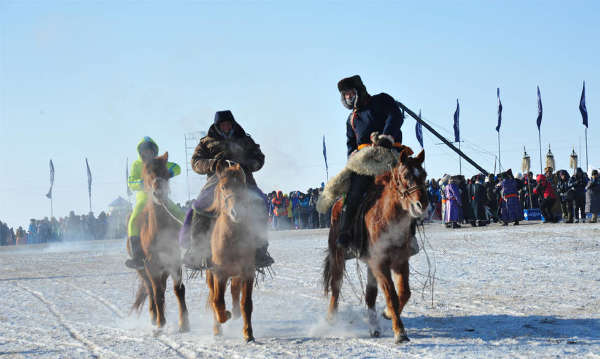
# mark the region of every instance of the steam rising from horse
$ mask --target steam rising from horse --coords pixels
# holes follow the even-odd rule
[[[424,150],[415,158],[408,156],[404,150],[400,156],[398,164],[388,172],[376,177],[375,183],[368,191],[365,199],[364,226],[354,226],[353,235],[366,239],[366,252],[359,258],[368,265],[368,275],[366,293],[366,303],[368,308],[370,333],[372,337],[378,337],[381,331],[375,309],[375,303],[379,284],[385,295],[387,306],[383,314],[386,319],[391,319],[396,343],[404,342],[409,340],[400,317],[401,313],[411,294],[409,286],[409,258],[411,254],[410,242],[414,232],[414,220],[423,215],[428,203],[425,185],[426,173],[422,166],[425,158]],[[329,235],[327,256],[324,261],[323,280],[325,295],[331,294],[327,320],[333,321],[337,312],[338,302],[345,266],[344,250],[337,247],[336,242],[338,235],[338,223],[343,204],[341,199],[333,206],[331,219],[332,223]],[[360,222],[360,209],[355,221]],[[392,277],[392,271],[397,287],[397,292]]]
[[[178,240],[178,233],[180,225],[168,213],[165,205],[169,191],[168,180],[170,176],[167,168],[168,153],[155,158],[144,165],[142,176],[144,186],[149,198],[143,211],[139,218],[141,246],[145,254],[145,270],[138,270],[138,274],[142,281],[138,290],[132,309],[140,310],[147,296],[149,300],[149,310],[152,323],[161,328],[165,325],[164,304],[167,278],[171,275],[174,285],[174,291],[179,304],[179,330],[183,332],[189,331],[188,313],[185,298],[185,287],[182,280],[181,258]],[[128,242],[128,251],[131,251]]]

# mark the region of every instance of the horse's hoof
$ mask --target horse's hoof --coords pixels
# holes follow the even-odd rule
[[[381,334],[379,330],[372,330],[374,331],[370,331],[370,336],[374,338],[379,338]]]
[[[163,330],[161,329],[163,328],[155,328],[154,330],[153,328],[152,335],[153,337],[157,337],[161,335]]]
[[[404,335],[397,335],[395,339],[395,343],[398,344],[400,344],[405,343],[410,341],[410,340],[406,334],[402,334]]]
[[[327,321],[329,325],[331,325],[335,324],[337,320],[337,316],[334,314],[328,314],[326,317],[326,321]]]
[[[248,343],[255,342],[255,338],[252,336],[245,338],[246,343]]]

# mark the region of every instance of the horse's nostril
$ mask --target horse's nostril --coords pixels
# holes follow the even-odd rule
[[[232,208],[230,212],[231,216],[235,218],[236,216],[237,218],[237,211],[236,213],[235,209]]]
[[[419,202],[417,202],[416,205],[419,209],[422,209],[422,204]]]

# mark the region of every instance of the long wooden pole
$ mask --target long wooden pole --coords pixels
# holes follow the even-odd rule
[[[489,173],[469,157],[465,154],[458,148],[440,134],[428,124],[424,121],[414,112],[400,102],[396,101],[397,106],[403,110],[407,113],[439,139],[450,148],[469,163],[483,174],[487,176]]]

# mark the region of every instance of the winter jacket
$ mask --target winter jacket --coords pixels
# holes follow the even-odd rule
[[[348,117],[347,122],[347,154],[349,156],[362,145],[367,145],[371,143],[370,134],[377,131],[381,134],[391,135],[394,139],[395,143],[402,144],[402,136],[401,127],[405,118],[402,113],[391,96],[385,93],[381,93],[374,96],[370,96],[365,100],[363,105],[354,110]]]
[[[128,178],[128,185],[129,189],[135,192],[142,193],[144,188],[142,177],[142,173],[144,165],[140,154],[140,150],[141,146],[145,143],[149,143],[155,148],[155,152],[158,154],[159,148],[155,141],[151,137],[146,136],[137,144],[138,157],[132,164],[129,177]],[[182,172],[180,166],[175,163],[171,162],[167,162],[167,168],[172,178],[173,177],[178,175]]]
[[[579,167],[574,175],[569,179],[569,185],[573,188],[575,195],[575,200],[579,202],[585,201],[585,190],[588,180],[587,176]]]
[[[261,169],[264,163],[265,157],[260,148],[253,140],[234,119],[230,111],[220,111],[215,114],[214,124],[210,127],[206,136],[202,138],[196,148],[191,161],[193,170],[199,174],[206,174],[208,177],[206,187],[218,182],[214,167],[218,159],[235,161],[241,165],[245,172],[246,176],[246,181],[248,185],[257,185],[252,173]],[[220,123],[225,121],[231,121],[233,125],[231,135],[227,136],[220,131],[218,127]]]
[[[556,199],[558,197],[557,196],[552,186],[547,180],[545,175],[540,174],[538,175],[537,176],[537,180],[538,184],[534,190],[534,193],[538,194],[538,196],[543,194],[543,198],[552,198]]]
[[[595,214],[600,214],[600,177],[596,177],[596,179],[591,179],[588,183],[586,187],[586,201],[585,212]]]

